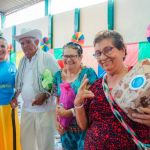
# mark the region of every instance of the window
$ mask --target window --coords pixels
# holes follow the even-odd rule
[[[5,27],[9,27],[15,25],[25,22],[37,19],[37,18],[44,17],[44,12],[45,14],[44,8],[45,10],[44,4],[45,6],[44,1],[43,1],[41,2],[40,2],[29,7],[18,11],[7,16],[6,15]]]
[[[44,17],[45,13],[45,1],[41,1],[43,2],[40,2],[27,8],[20,10],[7,16],[6,15],[5,28],[8,27],[19,24],[29,21],[37,19],[41,17]],[[72,10],[76,8],[80,8],[95,4],[101,3],[106,1],[108,0],[52,0],[51,3],[51,13],[54,14],[61,13],[67,11]]]
[[[52,0],[51,9],[52,14],[55,14],[67,11],[72,10],[76,8],[80,8],[96,4],[101,3],[106,1],[108,0]]]

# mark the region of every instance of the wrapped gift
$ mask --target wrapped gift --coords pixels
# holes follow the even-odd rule
[[[46,69],[47,70],[44,70],[43,74],[41,76],[41,82],[42,80],[41,84],[42,82],[42,87],[47,90],[50,91],[52,90],[53,78],[53,76],[50,70]]]
[[[69,109],[74,107],[74,102],[75,96],[76,96],[74,91],[70,84],[71,83],[66,83],[64,82],[60,84],[61,93],[59,103],[60,106],[66,108],[64,109]],[[60,123],[65,129],[69,127],[69,126],[73,121],[75,118],[72,116],[68,117],[60,117]]]
[[[148,107],[150,108],[150,60],[148,59],[146,59],[136,64],[124,77],[118,84],[118,85],[114,87],[112,91],[112,95],[117,104],[127,113],[129,108],[139,111],[141,113],[142,113],[140,109],[138,108],[143,107],[145,108]]]

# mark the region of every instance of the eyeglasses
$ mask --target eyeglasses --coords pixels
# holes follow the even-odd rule
[[[102,51],[98,50],[95,52],[96,53],[92,55],[97,59],[99,59],[101,57],[102,53],[106,56],[109,56],[111,54],[114,47],[108,46],[109,47],[105,47]]]
[[[74,59],[78,57],[78,55],[62,55],[63,59],[69,59],[67,58]]]
[[[6,48],[6,46],[4,45],[0,45],[0,48]]]

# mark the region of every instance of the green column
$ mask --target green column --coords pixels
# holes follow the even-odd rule
[[[45,0],[45,16],[49,16],[47,15],[51,14],[51,1],[53,0]]]
[[[1,14],[1,28],[4,28],[5,20],[6,20],[6,16],[2,13]]]
[[[53,16],[52,15],[48,15],[48,36],[50,40],[50,48],[53,48]]]
[[[108,28],[109,30],[113,30],[114,28],[114,0],[108,0]]]
[[[12,45],[14,49],[15,53],[16,51],[16,42],[13,38],[15,35],[16,37],[16,26],[12,26]]]
[[[50,40],[50,48],[53,48],[53,15],[51,15],[51,1],[53,0],[45,0],[45,16],[48,16],[48,37]]]
[[[15,63],[16,61],[16,42],[13,38],[16,34],[16,26],[12,26],[12,45],[14,50],[12,50],[14,51],[10,53],[10,61]]]
[[[75,32],[79,32],[80,30],[80,9],[78,8],[75,9],[74,18],[74,30]]]
[[[45,16],[48,16],[49,12],[48,12],[49,0],[45,0]]]

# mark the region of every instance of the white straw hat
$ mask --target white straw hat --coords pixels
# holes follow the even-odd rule
[[[42,37],[42,32],[40,30],[36,29],[32,30],[31,30],[22,34],[15,36],[14,35],[14,40],[17,40],[15,41],[20,42],[20,40],[26,37],[32,37],[40,40]]]

